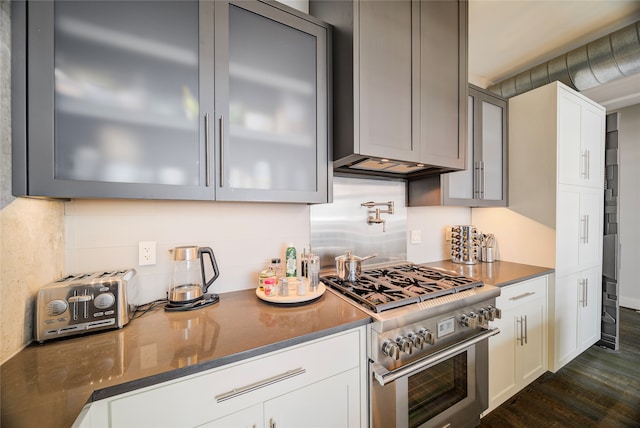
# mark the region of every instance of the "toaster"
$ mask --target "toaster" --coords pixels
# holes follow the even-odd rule
[[[132,269],[117,271],[89,273],[65,276],[40,288],[37,297],[36,307],[35,336],[37,341],[42,342],[51,339],[73,336],[90,332],[124,327],[130,320],[136,307],[129,302],[135,299],[137,292],[137,284],[136,271]]]

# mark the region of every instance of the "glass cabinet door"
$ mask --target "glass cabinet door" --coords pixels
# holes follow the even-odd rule
[[[54,1],[29,3],[30,48],[29,56],[30,84],[29,106],[30,112],[30,146],[49,140],[50,152],[39,160],[30,159],[30,170],[34,175],[33,185],[40,188],[35,192],[58,196],[174,198],[214,199],[214,187],[207,182],[211,160],[207,149],[206,114],[213,114],[213,84],[202,78],[207,75],[210,82],[213,78],[213,6],[195,1],[142,1],[124,2],[102,1]],[[52,86],[42,93],[30,91],[41,77]]]
[[[478,206],[507,206],[507,101],[474,86],[470,86],[468,101],[468,142],[467,163],[464,170],[441,175],[444,194],[443,201],[444,205]]]
[[[256,2],[216,2],[216,120],[218,145],[217,200],[250,200],[296,202],[327,202],[328,154],[327,150],[326,28],[276,7]]]

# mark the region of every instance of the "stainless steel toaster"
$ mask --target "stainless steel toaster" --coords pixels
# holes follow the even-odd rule
[[[35,334],[36,340],[40,342],[51,339],[82,334],[95,331],[124,327],[130,320],[136,307],[131,302],[137,294],[137,283],[136,272],[133,268],[128,270],[79,274],[66,276],[44,286],[38,292],[36,307]]]

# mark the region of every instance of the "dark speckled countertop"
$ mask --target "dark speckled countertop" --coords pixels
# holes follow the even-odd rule
[[[535,266],[503,261],[496,261],[492,263],[479,262],[473,265],[459,264],[448,260],[425,263],[423,264],[427,266],[437,267],[456,272],[457,274],[480,279],[485,283],[501,287],[554,272],[553,268]]]
[[[67,427],[72,425],[85,403],[187,375],[368,324],[371,317],[329,291],[318,300],[302,306],[288,307],[270,304],[257,299],[254,289],[222,294],[220,302],[208,308],[183,313],[156,311],[133,320],[123,329],[39,344],[32,344],[0,367],[1,395],[1,415],[0,424],[3,428],[24,427]],[[477,278],[488,284],[503,286],[550,273],[554,269],[500,261],[470,265],[456,264],[450,261],[439,261],[424,264],[445,269],[464,275]]]
[[[133,320],[122,329],[38,344],[32,344],[1,366],[1,415],[0,424],[3,428],[24,427],[70,427],[85,403],[212,368],[364,325],[370,322],[369,316],[328,291],[317,300],[302,306],[286,307],[263,302],[256,297],[254,289],[222,294],[219,303],[196,311],[179,313],[159,310]]]

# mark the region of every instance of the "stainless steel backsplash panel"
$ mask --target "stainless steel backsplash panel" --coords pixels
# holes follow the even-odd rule
[[[385,181],[381,180],[334,177],[333,203],[314,205],[310,207],[310,226],[312,251],[321,257],[321,270],[335,269],[335,257],[349,250],[354,254],[361,257],[375,253],[378,257],[362,262],[364,266],[407,260],[407,228],[406,183],[401,181]],[[386,220],[384,233],[382,224],[367,224],[368,213],[369,209],[360,205],[370,201],[378,203],[394,202],[394,214],[381,214],[381,218]],[[383,211],[387,206],[379,206]]]

